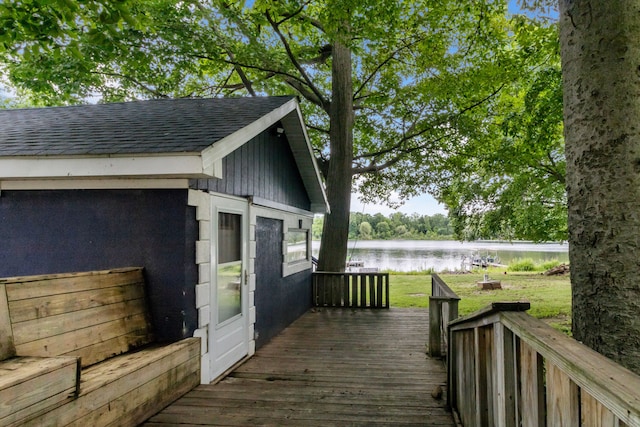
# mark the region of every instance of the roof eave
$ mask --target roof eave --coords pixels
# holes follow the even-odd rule
[[[295,103],[295,109],[281,119],[283,125],[296,162],[311,202],[311,211],[315,213],[325,214],[330,212],[330,207],[324,186],[312,147],[307,133],[302,114],[298,103],[294,99]]]
[[[192,178],[207,177],[200,153],[177,153],[175,154],[111,156],[38,156],[28,157],[24,156],[4,157],[0,158],[0,179],[5,180],[38,179],[52,179],[63,178],[67,179],[88,178],[136,177],[181,178]]]
[[[300,108],[297,99],[293,98],[254,122],[220,140],[202,152],[203,170],[205,174],[218,178],[223,178],[222,163],[223,158],[230,154],[251,139],[270,128],[276,123],[281,122],[283,126],[306,190],[309,196],[313,213],[328,213],[330,209],[320,174],[306,129]]]
[[[152,178],[223,178],[222,159],[261,133],[280,121],[285,129],[286,134],[305,188],[309,196],[312,213],[328,213],[330,209],[324,187],[298,102],[294,97],[290,100],[248,125],[212,144],[201,152],[189,153],[126,154],[121,155],[113,154],[52,155],[12,156],[0,157],[0,180],[67,179]]]
[[[225,137],[203,150],[202,155],[203,165],[205,172],[216,178],[223,178],[222,171],[222,159],[243,145],[248,141],[255,137],[275,124],[291,111],[297,107],[297,101],[293,98],[265,115],[264,115],[257,120]]]

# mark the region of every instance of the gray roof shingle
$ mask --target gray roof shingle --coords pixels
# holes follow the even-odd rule
[[[117,154],[157,154],[162,153],[199,152],[223,138],[252,123],[291,100],[291,96],[281,97],[223,98],[201,99],[165,99],[106,104],[83,105],[64,107],[0,110],[0,156],[94,155]]]

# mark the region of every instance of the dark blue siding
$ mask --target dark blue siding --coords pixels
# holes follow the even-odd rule
[[[264,132],[233,152],[223,159],[224,179],[209,179],[193,180],[191,184],[192,188],[211,191],[243,197],[250,196],[260,197],[271,201],[306,210],[310,210],[310,201],[285,135],[276,136],[274,131],[270,130]]]
[[[256,289],[255,294],[256,316],[255,330],[258,334],[256,341],[257,349],[262,346],[305,312],[311,307],[311,269],[282,278],[282,240],[283,226],[282,221],[273,219],[258,217],[256,228],[256,258],[255,262],[256,276]]]
[[[195,241],[198,236],[198,226],[195,217],[195,208],[187,207],[187,190],[74,190],[70,191],[3,191],[0,195],[0,277],[96,270],[130,266],[144,266],[153,320],[158,338],[164,341],[173,341],[192,334],[197,322],[197,313],[195,307],[195,285],[199,279],[195,259]]]

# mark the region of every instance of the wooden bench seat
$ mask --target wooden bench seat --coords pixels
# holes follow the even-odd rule
[[[27,422],[22,421],[21,426],[95,426],[124,425],[135,426],[147,419],[199,384],[200,378],[200,344],[198,338],[190,338],[169,345],[155,346],[109,359],[82,370],[80,385],[80,393],[77,399],[71,401]]]
[[[61,405],[74,399],[77,393],[77,375],[78,371],[77,358],[70,357],[41,358],[37,357],[16,357],[0,362],[0,426],[7,426],[21,421],[28,417],[47,412]]]
[[[38,357],[44,361],[62,358],[73,361],[70,377],[73,381],[75,394],[61,405],[46,405],[44,397],[38,406],[50,408],[45,414],[40,410],[18,409],[21,397],[0,382],[0,398],[14,412],[21,411],[22,418],[13,417],[15,425],[61,426],[68,425],[137,425],[198,384],[200,377],[200,343],[198,338],[192,338],[168,345],[155,345],[144,292],[144,281],[141,267],[105,271],[0,279],[0,294],[4,291],[5,297],[0,296],[0,311],[6,306],[4,317],[9,319],[11,327],[0,349],[4,348],[4,356],[17,356],[0,363],[0,368]],[[31,375],[38,376],[38,368],[31,368]],[[27,372],[27,368],[19,368],[20,372]]]

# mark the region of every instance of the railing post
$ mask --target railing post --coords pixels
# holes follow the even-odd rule
[[[511,331],[505,327],[502,323],[499,322],[494,324],[493,328],[494,334],[494,340],[493,359],[495,364],[495,368],[493,382],[494,390],[494,416],[495,425],[503,426],[507,427],[516,425],[516,380],[514,375],[516,363],[515,351],[513,343],[513,335]]]
[[[448,322],[452,321],[458,318],[459,317],[458,312],[458,307],[459,299],[451,299],[448,301],[449,307],[449,311]],[[448,330],[448,326],[446,329]]]
[[[429,355],[432,357],[442,357],[441,345],[442,339],[441,333],[442,311],[442,298],[431,296],[429,298]]]
[[[352,287],[350,307],[354,308],[358,307],[358,291],[359,283],[358,285],[359,280],[361,280],[358,275],[354,275],[352,279]]]
[[[341,306],[344,307],[349,307],[350,305],[349,296],[350,280],[352,277],[348,274],[345,273],[343,277],[342,286],[343,286],[342,293],[342,298],[343,300]]]
[[[330,284],[332,297],[331,300],[331,307],[339,307],[342,298],[341,285],[341,278],[339,274],[334,276],[330,276]]]
[[[386,295],[385,308],[387,308],[387,310],[390,306],[390,300],[389,291],[390,283],[389,285],[390,280],[390,276],[387,272],[385,275],[385,297]]]
[[[500,424],[495,424],[495,417],[493,417],[492,392],[492,376],[493,372],[492,365],[492,357],[491,350],[493,341],[491,336],[493,332],[492,327],[477,327],[473,329],[474,343],[473,341],[475,368],[475,378],[474,382],[475,388],[476,425],[483,426],[502,425]]]
[[[501,323],[503,312],[527,310],[531,305],[527,302],[509,302],[505,303],[493,303],[489,306],[470,315],[448,322],[448,370],[447,374],[448,396],[447,400],[452,410],[457,411],[464,425],[493,426],[517,426],[518,379],[515,372],[518,362],[516,353],[515,334]],[[456,309],[453,304],[449,309],[455,313]]]
[[[455,382],[455,361],[457,360],[456,355],[457,348],[456,348],[454,335],[451,329],[447,328],[447,355],[446,359],[447,373],[447,406],[453,411],[457,409],[456,396],[457,392]]]
[[[318,292],[317,275],[312,274],[312,305],[315,306],[319,306],[318,296]]]
[[[544,361],[541,355],[528,344],[521,341],[519,351],[520,365],[521,401],[519,411],[521,415],[522,423],[522,427],[544,427],[546,424],[545,411],[545,391],[544,368]]]

